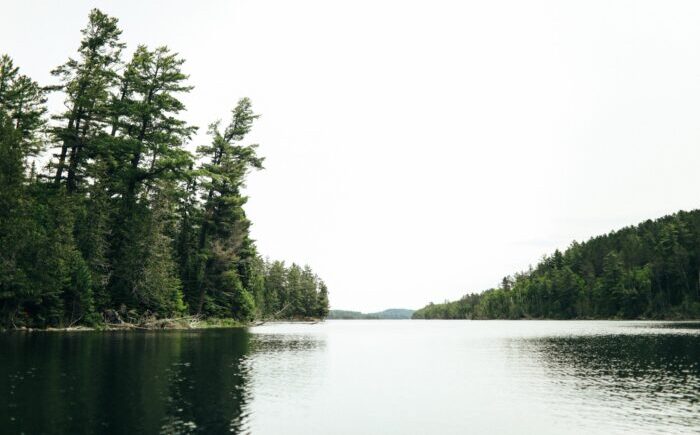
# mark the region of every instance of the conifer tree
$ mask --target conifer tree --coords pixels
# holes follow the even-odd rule
[[[108,120],[108,109],[110,90],[116,81],[117,75],[116,70],[124,44],[119,41],[121,31],[117,25],[118,20],[103,13],[95,8],[90,13],[88,25],[82,31],[83,38],[78,49],[78,59],[71,58],[64,64],[53,70],[52,74],[60,79],[61,85],[54,87],[65,94],[67,111],[55,117],[59,124],[53,131],[60,148],[55,165],[56,169],[54,177],[56,185],[62,181],[67,171],[66,182],[68,192],[73,192],[81,180],[89,154],[95,152],[96,140]]]
[[[320,318],[324,318],[328,317],[329,307],[328,288],[324,282],[321,279],[319,282],[319,292],[318,297],[316,301],[315,312],[315,316]]]
[[[240,100],[232,113],[232,118],[228,126],[223,130],[218,122],[211,125],[209,131],[212,141],[211,145],[199,147],[198,154],[207,160],[203,165],[204,176],[201,185],[204,190],[204,208],[198,242],[198,264],[196,292],[191,293],[189,299],[195,306],[198,314],[205,310],[205,303],[209,305],[208,311],[217,311],[236,308],[230,301],[237,300],[247,300],[249,295],[237,295],[248,291],[244,286],[249,283],[248,276],[241,276],[242,267],[240,263],[252,260],[255,254],[248,233],[250,223],[246,217],[243,207],[247,199],[241,192],[246,176],[251,169],[262,169],[263,159],[257,156],[256,151],[257,145],[244,145],[240,144],[252,127],[253,121],[259,116],[254,114],[250,101],[245,98]]]
[[[265,288],[265,316],[271,316],[281,311],[283,316],[287,314],[288,304],[286,276],[286,269],[283,261],[275,261],[267,264],[264,284]]]
[[[284,314],[289,317],[296,317],[304,314],[301,283],[301,278],[302,270],[297,264],[293,263],[289,268],[286,275],[287,293],[287,298],[288,310]]]
[[[131,320],[147,315],[162,317],[179,316],[185,312],[250,321],[256,317],[295,317],[327,312],[327,290],[310,268],[286,267],[283,262],[265,262],[258,255],[244,208],[247,199],[242,191],[249,171],[262,168],[263,159],[257,155],[256,145],[242,144],[256,117],[247,98],[239,100],[225,129],[218,122],[210,127],[212,143],[199,149],[200,167],[185,146],[196,129],[185,121],[182,95],[192,90],[182,69],[183,60],[164,46],[152,50],[139,45],[126,66],[119,60],[124,46],[116,19],[96,9],[91,11],[76,56],[52,71],[60,85],[44,88],[21,73],[8,56],[0,56],[0,304],[0,327],[92,325],[115,318],[115,309]],[[46,91],[62,91],[66,110],[53,116],[51,124],[46,122]],[[52,159],[43,153],[46,141],[59,151]],[[45,169],[36,164],[49,161]]]
[[[164,185],[159,188],[153,202],[153,210],[150,214],[144,246],[145,258],[141,277],[135,288],[140,306],[162,317],[171,317],[185,313],[186,308],[183,300],[181,283],[178,274],[172,242],[172,237],[176,215],[173,203],[172,186]]]
[[[38,134],[45,124],[46,102],[45,90],[29,77],[19,73],[19,68],[15,66],[11,58],[3,54],[0,58],[0,108],[12,122],[14,128],[19,132],[24,150],[25,158],[38,154],[41,150],[41,143]]]
[[[317,281],[318,279],[309,266],[307,264],[302,270],[300,280],[300,292],[299,315],[304,316],[312,317],[316,315],[315,310],[317,306],[317,289],[318,285]]]
[[[192,164],[192,155],[182,147],[197,129],[178,117],[186,108],[179,98],[180,94],[189,92],[192,88],[184,83],[187,77],[180,69],[184,61],[163,46],[151,51],[144,46],[139,46],[125,72],[124,80],[131,92],[121,104],[124,114],[114,140],[118,154],[117,164],[114,170],[114,189],[122,198],[114,223],[112,254],[112,271],[109,288],[114,301],[119,304],[137,305],[138,296],[137,285],[141,280],[144,265],[149,252],[143,242],[146,238],[144,229],[151,218],[149,206],[154,187],[162,180],[176,181],[184,177],[187,170]]]

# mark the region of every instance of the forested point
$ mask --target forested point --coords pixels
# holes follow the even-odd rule
[[[185,148],[198,129],[184,120],[185,107],[180,98],[193,90],[182,68],[185,60],[166,47],[137,46],[129,61],[121,58],[126,46],[121,40],[117,19],[92,9],[76,54],[51,72],[57,83],[44,87],[22,73],[9,56],[0,57],[0,325],[5,328],[91,325],[147,318],[211,317],[241,320],[327,316],[329,291],[310,268],[262,260],[249,233],[250,223],[243,209],[247,199],[242,192],[249,171],[263,169],[263,158],[257,155],[257,145],[242,144],[257,117],[247,97],[237,102],[227,123],[215,122],[208,127],[210,142],[192,153]],[[47,114],[46,97],[54,91],[64,98],[65,111]]]
[[[504,278],[499,287],[479,293],[468,294],[457,301],[429,305],[415,312],[413,319],[519,319],[523,318],[546,319],[687,319],[700,317],[700,209],[689,212],[681,211],[675,214],[593,238],[584,243],[573,242],[563,253],[558,250],[546,257],[533,269]]]

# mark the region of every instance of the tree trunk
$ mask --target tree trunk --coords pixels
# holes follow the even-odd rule
[[[54,181],[55,184],[60,184],[64,167],[69,144],[68,138],[64,137],[60,155],[56,170],[56,173]],[[71,132],[73,131],[73,127],[75,122],[73,117],[71,117],[68,126],[67,130]]]
[[[76,172],[78,168],[78,163],[81,158],[82,151],[84,147],[84,139],[87,133],[87,129],[89,125],[89,115],[83,123],[82,132],[77,136],[75,145],[71,151],[71,156],[68,169],[67,184],[68,192],[71,193],[76,189],[77,185],[76,176]],[[76,131],[80,130],[76,124]]]

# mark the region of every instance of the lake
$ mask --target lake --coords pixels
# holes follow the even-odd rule
[[[338,320],[315,324],[270,324],[248,329],[140,332],[15,332],[0,334],[0,434],[178,434],[182,433],[329,434],[600,433],[698,433],[700,429],[700,324],[679,322],[567,321],[348,321]]]

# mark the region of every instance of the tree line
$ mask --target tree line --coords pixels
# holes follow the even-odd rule
[[[360,319],[370,320],[389,319],[410,319],[414,311],[407,309],[388,309],[378,312],[365,313],[356,311],[344,310],[330,310],[327,317],[329,319],[359,320]]]
[[[412,318],[423,319],[508,319],[531,318],[563,319],[586,318],[606,319],[611,318],[631,319],[648,318],[700,318],[700,209],[689,212],[683,211],[593,238],[584,243],[573,242],[563,253],[557,250],[551,256],[545,256],[535,268],[504,278],[498,287],[479,293],[468,294],[457,301],[429,305],[415,312]]]
[[[243,144],[257,117],[248,98],[239,100],[226,123],[217,121],[208,126],[209,143],[191,152],[185,148],[198,129],[186,121],[182,97],[193,90],[183,69],[184,59],[164,46],[155,48],[139,45],[127,61],[117,19],[92,9],[76,54],[51,72],[57,84],[45,87],[20,72],[9,55],[0,56],[0,326],[60,326],[101,323],[106,312],[167,317],[189,314],[245,320],[268,317],[325,316],[328,310],[327,286],[307,267],[262,260],[249,233],[250,223],[243,208],[248,198],[242,193],[248,173],[263,168],[263,158],[257,154],[257,145]],[[49,114],[46,107],[47,96],[54,91],[64,98],[63,111]]]

